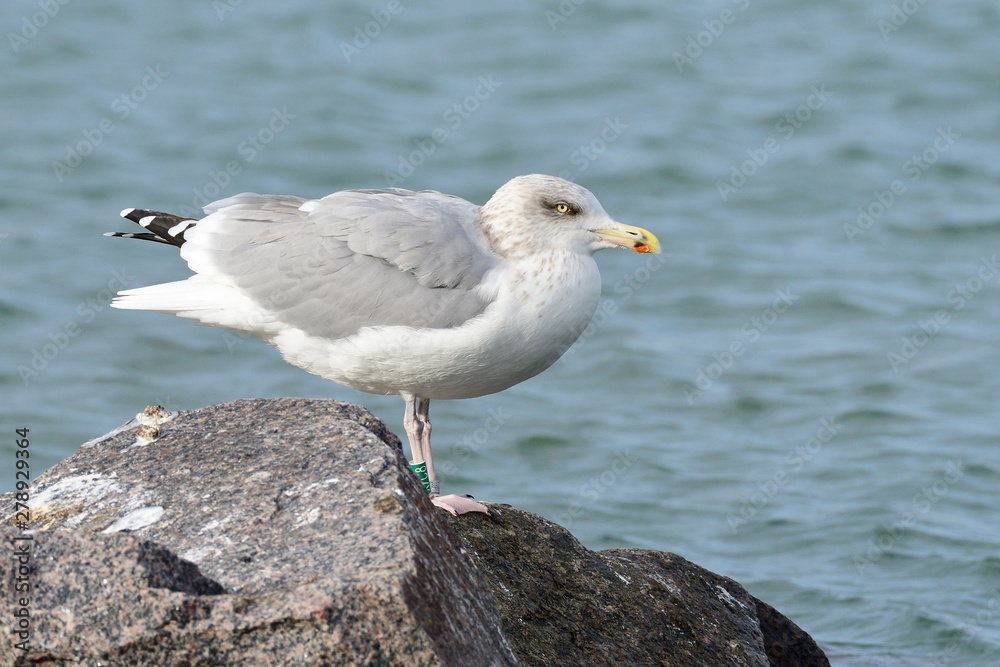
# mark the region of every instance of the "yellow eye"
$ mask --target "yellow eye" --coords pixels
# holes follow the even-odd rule
[[[558,202],[554,207],[555,211],[561,214],[568,214],[573,211],[572,207],[568,204],[564,202]]]

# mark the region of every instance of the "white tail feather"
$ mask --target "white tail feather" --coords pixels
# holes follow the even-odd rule
[[[165,313],[195,320],[205,325],[222,327],[248,332],[266,339],[277,332],[280,327],[271,316],[235,287],[205,280],[199,275],[185,280],[120,291],[110,305],[115,308],[141,310]]]

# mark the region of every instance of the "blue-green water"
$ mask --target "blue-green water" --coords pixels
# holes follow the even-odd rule
[[[519,506],[562,522],[593,549],[624,546],[670,550],[739,581],[810,631],[838,665],[1000,665],[1000,529],[998,525],[1000,357],[1000,212],[1000,11],[995,3],[730,1],[674,6],[669,3],[508,2],[487,7],[431,2],[304,3],[208,2],[141,3],[17,0],[3,10],[0,170],[0,386],[0,455],[13,462],[14,428],[29,426],[35,475],[153,402],[185,410],[241,397],[318,396],[361,402],[401,432],[401,400],[355,393],[286,365],[271,347],[162,315],[109,310],[111,291],[186,277],[186,267],[169,247],[103,238],[103,231],[130,229],[117,212],[128,205],[187,212],[207,200],[244,191],[320,196],[342,188],[393,186],[440,189],[480,203],[514,174],[537,172],[565,175],[591,189],[614,218],[652,229],[666,245],[663,263],[625,252],[600,254],[607,297],[583,341],[549,372],[496,396],[434,404],[435,451],[445,488]],[[13,488],[12,464],[0,486]]]

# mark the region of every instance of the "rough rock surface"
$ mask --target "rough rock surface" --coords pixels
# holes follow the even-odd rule
[[[671,553],[650,550],[616,549],[594,552],[585,548],[564,528],[536,515],[508,506],[490,504],[491,517],[471,515],[448,519],[493,589],[507,633],[523,665],[704,665],[794,667],[829,666],[826,656],[804,631],[766,604],[753,597],[736,581],[713,573]]]
[[[502,631],[492,593],[402,459],[399,441],[367,410],[337,401],[245,400],[184,413],[155,427],[162,435],[152,442],[137,439],[139,424],[81,449],[37,479],[32,488],[32,636],[28,653],[16,651],[5,636],[0,660],[53,664],[202,665],[244,664],[513,665],[517,662]],[[0,514],[9,522],[14,508],[10,493],[0,501]],[[13,597],[7,576],[0,585],[5,607]]]
[[[31,631],[29,652],[12,649],[18,639],[6,621],[0,644],[0,664],[94,665],[328,665],[570,665],[828,665],[809,635],[735,583],[666,552],[631,550],[588,551],[564,529],[538,516],[503,505],[490,505],[491,517],[474,514],[453,518],[433,507],[403,459],[398,439],[364,408],[329,400],[280,399],[238,401],[165,418],[153,414],[88,444],[33,482],[29,533],[13,529],[14,494],[0,496],[1,539],[8,555],[30,535]],[[12,619],[14,576],[0,579],[0,614]]]

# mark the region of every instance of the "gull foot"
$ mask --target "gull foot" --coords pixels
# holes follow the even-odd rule
[[[467,513],[474,512],[478,512],[489,515],[488,509],[483,505],[477,502],[470,496],[451,494],[444,496],[435,496],[431,498],[432,503],[436,506],[456,516]]]

